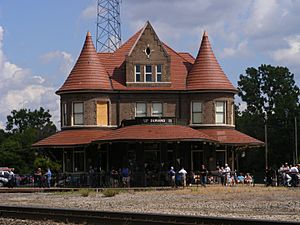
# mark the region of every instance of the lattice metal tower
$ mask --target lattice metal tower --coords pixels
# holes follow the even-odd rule
[[[114,52],[121,44],[121,31],[120,12],[120,8],[121,0],[97,0],[97,27],[96,48],[98,52]]]

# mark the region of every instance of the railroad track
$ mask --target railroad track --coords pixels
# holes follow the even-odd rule
[[[160,214],[139,213],[117,212],[111,212],[87,210],[68,209],[52,208],[29,207],[7,206],[0,206],[0,217],[37,220],[50,220],[62,222],[82,223],[86,224],[113,225],[189,225],[193,224],[212,225],[285,225],[293,225],[300,224],[300,222],[286,222],[263,220],[232,218],[215,217],[193,216],[166,215]]]

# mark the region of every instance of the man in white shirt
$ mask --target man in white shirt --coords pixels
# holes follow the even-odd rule
[[[186,176],[187,172],[182,166],[182,169],[178,172],[181,176],[181,178],[183,186],[184,188],[186,185]]]
[[[229,164],[225,164],[224,173],[225,171],[225,182],[226,186],[229,185],[230,185],[231,179],[230,181],[231,177],[231,170],[229,166],[227,165]]]
[[[298,178],[297,174],[299,173],[299,170],[297,165],[295,165],[290,168],[291,179],[292,177],[291,182],[291,186],[296,187],[298,183]]]

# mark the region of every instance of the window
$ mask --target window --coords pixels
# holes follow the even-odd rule
[[[162,65],[157,65],[156,68],[156,82],[161,82],[162,80]]]
[[[147,82],[151,82],[152,80],[152,66],[150,65],[146,65],[145,68],[145,81]]]
[[[62,126],[67,126],[67,104],[66,103],[62,103]]]
[[[141,80],[141,76],[140,65],[135,65],[135,82],[140,82]]]
[[[141,103],[136,103],[136,117],[145,117],[147,116],[146,103],[139,102]]]
[[[201,102],[193,101],[192,104],[192,124],[198,124],[202,123],[202,104]]]
[[[158,117],[162,117],[163,116],[162,107],[162,103],[153,103],[152,106],[152,116]]]
[[[73,125],[83,125],[84,110],[83,109],[83,102],[75,102],[77,103],[73,103]]]
[[[225,117],[226,119],[226,113],[225,115],[226,107],[226,102],[224,101],[219,101],[215,103],[215,110],[216,114],[215,121],[216,119],[216,124],[225,124],[226,122]]]

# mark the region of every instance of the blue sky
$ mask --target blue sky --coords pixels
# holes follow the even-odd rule
[[[257,67],[261,64],[269,64],[287,66],[295,75],[298,86],[300,81],[300,27],[298,23],[300,19],[300,1],[294,0],[196,0],[123,0],[121,5],[122,41],[125,41],[149,20],[153,26],[161,40],[177,51],[188,52],[195,56],[199,48],[200,41],[204,30],[208,32],[211,43],[216,56],[223,69],[235,86],[240,75],[249,66]],[[46,0],[42,1],[32,0],[21,1],[13,0],[0,0],[0,128],[5,125],[6,117],[12,109],[28,108],[35,109],[41,106],[50,110],[54,120],[58,125],[59,117],[59,98],[54,93],[63,83],[75,62],[81,50],[87,31],[91,31],[95,42],[96,24],[96,0]]]

